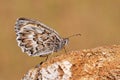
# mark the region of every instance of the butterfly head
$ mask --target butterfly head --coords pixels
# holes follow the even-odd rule
[[[67,45],[69,41],[69,38],[63,38],[63,45]]]

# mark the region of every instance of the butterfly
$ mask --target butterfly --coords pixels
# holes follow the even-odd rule
[[[18,43],[18,45],[22,50],[23,52],[28,54],[30,56],[42,56],[50,54],[54,52],[58,52],[59,50],[63,49],[65,45],[67,45],[69,41],[69,37],[67,38],[62,38],[56,31],[44,24],[36,20],[25,18],[21,18],[23,17],[19,18],[18,18],[15,24],[15,30],[17,38],[16,39]],[[76,34],[76,35],[80,35],[81,34]],[[75,36],[75,35],[71,35],[74,36]]]

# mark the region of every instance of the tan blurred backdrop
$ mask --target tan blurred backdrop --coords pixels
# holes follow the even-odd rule
[[[25,54],[22,53],[21,49],[17,46],[16,37],[14,30],[14,25],[17,18],[22,17],[32,18],[41,21],[56,30],[62,37],[66,37],[71,35],[73,34],[80,33],[83,35],[80,37],[75,37],[70,39],[70,42],[68,46],[66,46],[66,47],[68,51],[84,49],[85,48],[91,48],[99,46],[107,45],[120,44],[120,0],[48,0],[0,0],[0,80],[20,80],[21,78],[27,71],[28,70],[33,67],[40,62],[42,58],[36,57],[30,57]]]

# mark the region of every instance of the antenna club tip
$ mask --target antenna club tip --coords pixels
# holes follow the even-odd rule
[[[81,34],[76,34],[76,36],[81,36]]]
[[[78,34],[81,35],[83,34]]]

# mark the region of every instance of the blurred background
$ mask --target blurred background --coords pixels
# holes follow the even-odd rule
[[[79,50],[84,49],[91,48],[108,45],[120,44],[120,0],[63,0],[65,1],[59,0],[9,0],[0,0],[0,80],[20,80],[26,72],[40,62],[43,58],[35,57],[30,57],[22,52],[20,48],[17,46],[16,37],[14,30],[14,25],[16,21],[17,18],[22,17],[30,18],[38,20],[49,26],[54,29],[63,37],[67,37],[73,34],[80,33],[83,35],[81,37],[77,37],[71,38],[68,46],[66,46],[67,51]],[[59,52],[57,53],[59,54],[65,51],[63,50]]]

